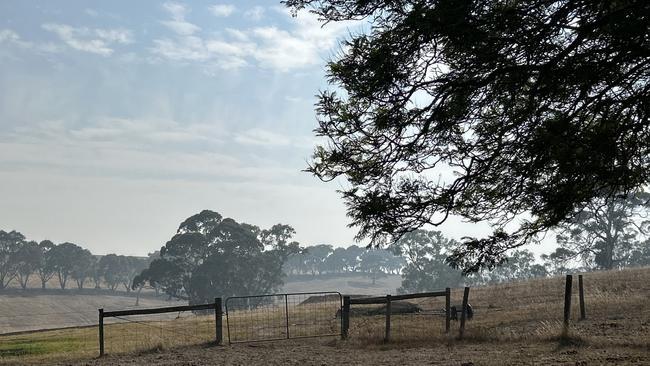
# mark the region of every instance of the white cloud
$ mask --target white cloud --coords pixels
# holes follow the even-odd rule
[[[259,46],[253,56],[258,60],[261,66],[275,69],[285,71],[310,65],[318,64],[322,58],[319,53],[320,49],[311,40],[275,27],[265,27],[263,28],[255,28],[252,32],[259,41]]]
[[[184,19],[185,15],[187,14],[188,10],[186,6],[182,4],[173,2],[166,2],[163,4],[163,8],[171,14],[172,18],[177,20],[180,19]]]
[[[200,27],[186,21],[181,21],[174,20],[170,21],[163,21],[162,24],[166,26],[172,30],[176,33],[180,35],[191,35],[200,30]]]
[[[200,30],[200,27],[192,23],[188,22],[185,18],[189,10],[185,5],[178,3],[171,2],[167,2],[163,4],[163,8],[170,14],[172,18],[171,20],[163,21],[161,23],[176,33],[180,35],[188,36],[193,34]]]
[[[213,5],[208,8],[211,12],[214,15],[218,17],[227,17],[231,15],[235,12],[236,8],[234,5],[228,4],[217,4]]]
[[[292,103],[301,103],[306,101],[305,98],[298,96],[285,96],[285,100]]]
[[[249,36],[243,31],[231,28],[226,28],[226,30],[225,30],[228,35],[236,40],[241,41],[249,41]]]
[[[0,44],[4,43],[20,47],[21,48],[31,48],[35,45],[33,43],[25,41],[14,31],[9,29],[0,29]]]
[[[292,144],[292,140],[285,135],[257,128],[253,128],[237,134],[235,135],[234,140],[239,143],[249,145],[272,146],[288,146]]]
[[[261,20],[264,16],[265,12],[265,9],[261,6],[256,6],[244,12],[244,17],[248,19],[253,21],[257,21]]]
[[[110,56],[114,51],[112,44],[121,44],[123,45],[133,43],[133,39],[131,31],[123,28],[107,29],[92,29],[83,27],[79,28],[63,24],[47,23],[42,25],[42,28],[57,35],[66,45],[76,50],[97,54],[104,56]]]
[[[0,42],[16,42],[20,41],[20,37],[19,36],[15,31],[8,29],[2,29],[4,30],[0,30]]]
[[[201,63],[207,71],[215,68],[234,69],[251,65],[285,72],[322,63],[325,51],[332,49],[336,44],[338,39],[352,26],[358,26],[358,22],[349,22],[335,23],[322,27],[316,15],[302,11],[297,18],[291,17],[288,12],[276,9],[293,24],[288,30],[275,27],[257,27],[249,29],[237,29],[227,28],[224,33],[206,37],[196,34],[185,34],[178,32],[178,36],[173,39],[167,38],[155,39],[151,51],[162,58],[175,61]],[[187,10],[184,6],[175,3],[168,5],[170,13],[178,19],[183,19]]]
[[[167,39],[154,40],[154,46],[151,51],[158,55],[171,60],[186,62],[199,62],[204,63],[208,71],[214,67],[227,70],[240,68],[247,65],[246,56],[252,52],[253,44],[244,42],[227,42],[216,39],[206,41],[199,37],[191,36],[185,36],[175,40]]]

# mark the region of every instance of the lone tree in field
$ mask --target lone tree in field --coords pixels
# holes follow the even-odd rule
[[[450,262],[470,272],[502,263],[508,251],[535,240],[538,234],[567,221],[592,202],[630,192],[650,182],[650,0],[591,0],[470,1],[434,0],[418,1],[356,0],[285,0],[285,4],[296,11],[307,7],[326,21],[367,20],[371,26],[368,32],[351,35],[338,58],[327,66],[331,91],[322,91],[317,107],[319,126],[315,132],[329,141],[316,149],[309,170],[324,181],[342,177],[350,184],[342,192],[359,238],[370,238],[372,243],[381,244],[427,224],[440,225],[451,215],[458,215],[472,222],[486,221],[492,225],[494,233],[485,238],[469,238],[450,255]]]
[[[176,234],[160,249],[160,258],[155,260],[133,280],[132,288],[137,289],[147,282],[153,286],[158,285],[171,297],[186,298],[192,303],[209,303],[217,296],[221,297],[267,293],[276,291],[282,283],[283,273],[282,268],[289,255],[299,251],[298,243],[290,240],[296,232],[290,226],[278,224],[267,230],[261,230],[255,226],[244,223],[239,223],[230,218],[224,218],[217,212],[205,210],[181,222]]]

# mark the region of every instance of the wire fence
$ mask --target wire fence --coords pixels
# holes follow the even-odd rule
[[[448,333],[449,329],[449,319],[447,315],[450,297],[450,288],[443,291],[426,293],[371,297],[345,297],[343,310],[344,324],[344,337],[356,342],[365,343],[394,342],[407,342],[429,340]]]
[[[337,292],[315,292],[313,293],[296,293],[238,297],[230,297],[226,301],[227,326],[229,343],[251,342],[314,337],[335,336],[341,334],[341,320],[340,315],[342,296]]]
[[[171,313],[115,316],[108,319],[104,325],[104,336],[105,352],[109,354],[126,353],[175,348],[183,346],[211,343],[215,343],[215,333],[216,321],[214,313],[208,314],[188,310]]]
[[[223,333],[228,331],[230,343],[347,334],[350,342],[373,343],[384,342],[386,332],[386,303],[357,302],[350,305],[348,328],[344,328],[341,294],[334,292],[323,292],[240,297],[227,299],[227,316],[223,322]],[[496,341],[555,339],[563,327],[563,302],[566,278],[557,278],[506,283],[473,288],[469,300],[474,316],[467,326],[466,338]],[[589,274],[584,283],[586,318],[582,317],[577,288],[573,290],[571,309],[571,331],[580,337],[599,342],[619,341],[628,342],[647,330],[648,308],[647,303],[648,269]],[[105,319],[104,330],[106,353],[125,353],[215,342],[218,327],[216,302],[200,311],[178,310],[181,306],[170,312],[141,314],[152,310],[142,308],[125,310]],[[0,363],[20,364],[37,363],[96,357],[99,352],[99,326],[93,325],[52,330],[32,331],[0,335]],[[401,295],[391,296],[391,342],[434,342],[446,333],[446,296],[405,298]],[[28,316],[40,317],[44,326],[53,326],[57,316],[72,313],[43,309],[34,313],[15,316],[0,316],[0,324],[19,324]],[[455,289],[449,293],[450,307],[462,308],[463,292]],[[448,334],[455,337],[460,324],[451,320],[451,330]],[[83,315],[97,325],[97,311]],[[364,298],[352,296],[353,300]]]
[[[445,319],[446,315],[445,306],[445,298],[441,297],[429,297],[427,298],[418,298],[393,302],[391,305],[391,341],[398,342],[403,342],[428,341],[438,338],[446,333]]]

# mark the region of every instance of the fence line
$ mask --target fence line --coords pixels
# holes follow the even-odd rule
[[[392,303],[396,301],[412,299],[424,298],[445,297],[445,307],[444,311],[445,321],[445,333],[449,333],[450,329],[450,325],[451,311],[450,307],[451,301],[451,289],[446,287],[445,291],[430,292],[399,295],[388,295],[379,297],[359,298],[352,298],[349,296],[344,296],[343,300],[342,315],[342,330],[341,335],[343,339],[347,339],[349,335],[351,305],[363,305],[386,304],[385,313],[386,320],[385,325],[385,332],[384,341],[389,343],[391,336],[391,323]],[[461,337],[464,329],[465,317],[467,310],[467,299],[469,292],[469,287],[466,286],[461,318]]]
[[[113,318],[161,330],[166,329],[163,327],[159,327],[140,321],[123,318],[126,316],[141,315],[163,314],[165,313],[208,310],[214,310],[215,314],[215,344],[222,344],[222,330],[221,332],[223,311],[221,298],[215,298],[215,302],[207,304],[190,305],[143,309],[136,309],[113,311],[104,312],[104,309],[99,309],[99,325],[98,329],[99,335],[99,352],[102,357],[105,353],[104,330],[104,318]],[[194,338],[195,336],[176,331],[171,332],[180,334]]]
[[[237,343],[334,336],[340,336],[342,327],[337,317],[340,313],[342,296],[339,292],[331,291],[324,292],[306,292],[230,297],[226,299],[225,303],[228,340],[230,344]]]

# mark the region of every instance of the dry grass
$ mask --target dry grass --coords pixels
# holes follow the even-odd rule
[[[0,354],[4,363],[40,363],[45,361],[76,360],[81,363],[110,364],[182,363],[269,364],[334,364],[344,362],[355,364],[459,364],[470,361],[477,365],[530,364],[562,364],[581,365],[604,364],[650,364],[650,268],[585,274],[587,320],[578,321],[578,295],[573,298],[573,320],[569,333],[563,333],[562,321],[564,278],[534,280],[471,289],[470,302],[475,310],[475,318],[467,323],[466,337],[462,340],[456,339],[458,323],[452,322],[452,334],[444,335],[444,318],[434,314],[434,310],[444,308],[444,299],[422,299],[420,305],[426,310],[424,314],[393,316],[392,330],[393,342],[383,345],[385,318],[381,316],[352,318],[349,341],[298,341],[267,343],[252,347],[246,345],[214,348],[178,347],[209,342],[215,330],[212,317],[165,320],[148,324],[139,324],[136,331],[132,324],[107,325],[107,351],[111,352],[109,344],[131,354],[111,356],[100,360],[91,359],[97,354],[96,329],[80,329],[67,331],[47,332],[0,338]],[[241,329],[255,329],[257,322],[246,312],[231,312],[231,318],[243,322]],[[280,329],[283,312],[274,310],[264,313],[269,324]],[[339,325],[329,309],[322,311],[323,319],[331,319],[330,323],[322,323],[324,327]],[[163,335],[189,331],[196,339]],[[454,289],[452,304],[461,302],[462,290]],[[20,354],[16,350],[29,343],[34,350]],[[162,329],[163,336],[156,336],[150,329]],[[304,312],[296,305],[289,311]]]

